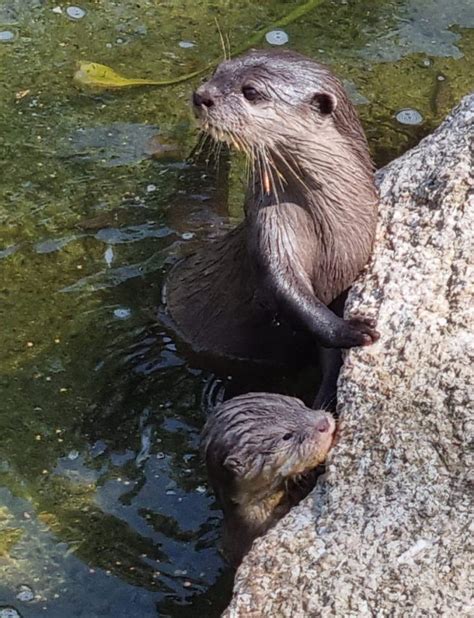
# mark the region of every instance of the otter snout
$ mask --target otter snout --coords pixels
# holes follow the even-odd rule
[[[193,93],[192,98],[193,106],[197,108],[204,106],[208,108],[212,107],[214,104],[214,100],[209,92],[203,91],[199,92],[200,88]]]
[[[329,451],[333,445],[334,441],[336,425],[334,418],[330,415],[321,411],[315,412],[318,416],[314,424],[310,442],[313,446],[311,447],[320,463],[324,461]]]
[[[327,417],[322,417],[324,418],[319,419],[316,424],[316,430],[319,432],[323,433],[328,432],[331,427],[329,420]]]

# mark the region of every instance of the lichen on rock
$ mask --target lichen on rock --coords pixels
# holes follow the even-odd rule
[[[468,484],[469,444],[472,434],[473,337],[472,332],[472,259],[474,216],[472,197],[472,152],[474,113],[474,95],[466,96],[440,127],[421,143],[378,173],[381,198],[378,235],[373,258],[366,272],[352,288],[346,308],[348,314],[360,312],[377,318],[382,339],[373,346],[347,352],[339,383],[340,434],[325,475],[312,494],[262,538],[257,540],[236,574],[233,600],[225,613],[226,618],[244,617],[365,616],[472,616],[471,600],[474,578],[470,548],[472,509]]]

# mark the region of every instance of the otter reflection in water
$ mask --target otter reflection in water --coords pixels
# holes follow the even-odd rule
[[[233,398],[217,407],[210,416],[203,431],[202,442],[210,480],[224,514],[223,549],[232,565],[237,566],[255,538],[263,534],[282,517],[310,491],[316,479],[316,468],[324,461],[332,443],[335,427],[334,419],[330,414],[307,408],[300,400],[290,397],[265,393],[252,393]]]
[[[252,51],[244,56],[221,63],[211,79],[195,91],[192,104],[203,131],[248,155],[253,169],[245,200],[245,221],[231,232],[211,242],[176,266],[170,274],[166,292],[168,314],[175,329],[195,351],[246,360],[261,360],[270,364],[289,364],[300,356],[308,341],[326,348],[345,348],[370,344],[378,338],[373,319],[365,317],[342,318],[343,295],[369,260],[375,234],[377,197],[368,147],[359,119],[340,82],[326,67],[294,52]]]

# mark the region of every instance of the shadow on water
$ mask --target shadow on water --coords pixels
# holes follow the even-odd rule
[[[232,46],[240,46],[255,29],[273,22],[289,10],[288,2],[276,1],[260,5],[244,2],[119,3],[107,0],[81,3],[82,12],[69,15],[65,6],[36,0],[7,0],[0,5],[0,59],[3,86],[0,92],[0,320],[2,325],[0,361],[0,615],[35,617],[218,616],[230,597],[232,575],[219,554],[220,513],[209,490],[199,451],[199,433],[204,421],[203,402],[249,390],[269,390],[291,393],[311,401],[316,377],[310,370],[295,376],[256,375],[252,370],[236,375],[222,365],[213,377],[156,318],[165,274],[172,264],[203,239],[221,233],[241,218],[244,163],[223,150],[217,159],[204,148],[200,156],[188,157],[197,145],[188,103],[193,82],[170,88],[97,94],[77,91],[70,80],[76,59],[98,60],[130,76],[167,78],[195,70],[221,55],[214,16],[229,29]],[[468,1],[393,0],[384,2],[324,0],[314,11],[287,28],[291,47],[331,65],[343,78],[359,106],[378,165],[392,159],[429,132],[470,87],[474,17]],[[405,109],[418,111],[422,119],[414,125],[399,123],[396,114]]]

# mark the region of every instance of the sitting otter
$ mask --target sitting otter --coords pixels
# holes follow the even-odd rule
[[[294,361],[314,342],[328,348],[343,348],[372,344],[378,337],[373,320],[362,317],[344,320],[340,309],[332,310],[369,260],[374,239],[377,213],[377,197],[368,147],[359,119],[340,82],[329,69],[297,53],[286,51],[254,50],[243,56],[222,63],[209,81],[198,88],[193,97],[193,105],[202,129],[213,137],[245,152],[250,159],[253,170],[245,201],[245,221],[237,228],[178,264],[170,274],[166,289],[167,311],[174,328],[195,351],[248,360],[259,359],[276,364]]]
[[[317,478],[316,467],[324,461],[333,441],[335,422],[332,416],[326,412],[309,409],[299,400],[291,397],[266,393],[252,393],[235,397],[217,407],[208,419],[203,431],[202,442],[210,480],[224,513],[223,549],[232,566],[237,566],[255,538],[263,534],[282,517],[312,489]]]

